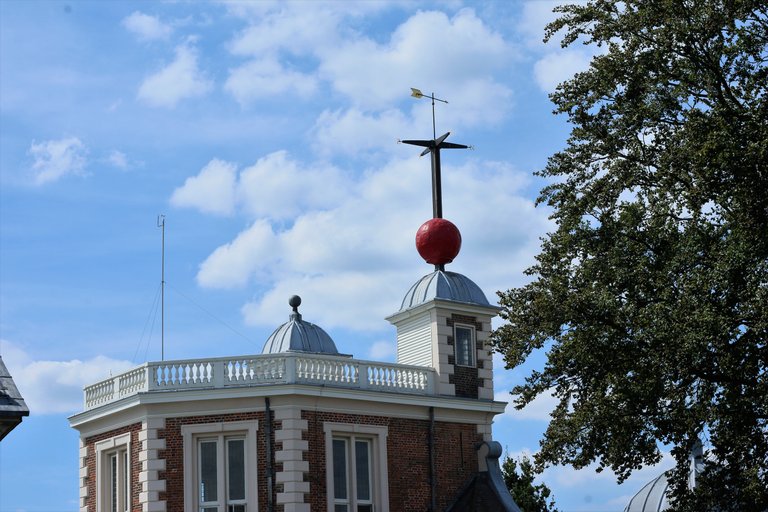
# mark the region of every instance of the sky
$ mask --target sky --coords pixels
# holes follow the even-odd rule
[[[543,235],[553,228],[547,207],[534,205],[544,181],[532,174],[568,141],[569,126],[547,97],[559,83],[588,66],[594,49],[581,45],[562,50],[558,41],[541,42],[554,4],[546,1],[336,2],[37,1],[1,0],[0,5],[0,353],[32,412],[0,445],[0,512],[77,510],[78,504],[77,435],[66,419],[82,408],[82,387],[150,360],[197,358],[259,353],[270,332],[289,318],[288,297],[301,295],[303,318],[321,326],[333,337],[340,351],[362,359],[395,361],[395,329],[383,318],[397,311],[408,287],[433,269],[419,257],[413,241],[417,228],[432,216],[429,159],[398,139],[432,138],[431,101],[410,97],[411,86],[449,102],[435,105],[437,132],[473,149],[443,151],[443,212],[462,231],[462,251],[448,269],[471,277],[494,302],[495,292],[524,284]],[[542,474],[561,512],[619,511],[643,484],[673,464],[666,453],[659,466],[638,471],[620,486],[612,473],[555,466]],[[543,396],[521,412],[510,406],[494,421],[494,436],[512,457],[535,453],[554,401]],[[506,370],[495,356],[496,399],[509,401],[509,390],[545,359],[536,353],[524,367]],[[165,257],[164,344],[160,332],[161,230],[157,216],[164,215]]]

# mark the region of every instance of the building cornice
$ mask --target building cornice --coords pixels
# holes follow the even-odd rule
[[[268,397],[275,399],[291,397],[290,403],[304,403],[306,407],[325,409],[324,403],[333,403],[329,410],[344,409],[348,412],[391,415],[396,407],[400,412],[396,415],[406,417],[426,417],[424,411],[431,407],[443,411],[446,418],[456,417],[455,413],[474,415],[485,418],[489,413],[492,417],[505,411],[506,403],[502,402],[446,396],[402,394],[378,391],[349,389],[327,385],[278,384],[274,385],[145,392],[132,395],[111,403],[73,415],[69,419],[71,426],[83,432],[98,426],[100,419],[109,418],[112,429],[117,415],[126,424],[138,421],[147,416],[163,416],[168,417],[237,412],[254,409],[255,404],[243,404],[244,401]],[[281,407],[279,401],[274,403],[275,408]],[[217,401],[222,407],[216,407]],[[378,404],[374,408],[369,404]]]
[[[452,310],[470,314],[495,316],[500,312],[502,308],[495,306],[485,306],[441,299],[433,299],[414,307],[395,313],[385,318],[392,324],[396,324],[406,319],[422,315],[427,311],[440,308]]]

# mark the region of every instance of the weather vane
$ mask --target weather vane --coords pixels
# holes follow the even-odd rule
[[[426,97],[418,88],[411,88],[411,96],[421,99],[425,97],[432,99],[433,140],[401,140],[406,144],[424,147],[421,157],[431,152],[433,219],[427,221],[418,229],[416,237],[416,246],[419,253],[427,263],[434,264],[436,271],[444,272],[445,264],[452,262],[459,252],[461,245],[461,234],[455,225],[442,217],[441,167],[440,154],[440,149],[469,149],[471,146],[446,142],[449,132],[439,137],[436,136],[435,119],[435,100],[448,104],[446,100],[436,98],[434,93]]]
[[[432,180],[433,214],[433,218],[442,218],[441,166],[440,155],[440,149],[469,149],[471,146],[446,142],[446,138],[451,134],[448,132],[438,138],[436,135],[435,122],[435,101],[439,101],[447,104],[446,100],[436,98],[433,93],[428,96],[423,94],[419,89],[411,88],[411,96],[417,98],[430,98],[432,102],[433,140],[403,140],[400,142],[408,144],[427,148],[421,153],[421,157],[431,152],[432,158]]]

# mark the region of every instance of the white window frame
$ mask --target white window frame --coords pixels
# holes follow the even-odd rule
[[[182,425],[181,429],[183,442],[184,486],[185,511],[198,512],[201,508],[199,501],[197,484],[199,476],[199,442],[208,438],[226,443],[227,439],[238,438],[244,439],[245,461],[245,490],[246,494],[245,503],[247,512],[256,512],[258,508],[257,477],[257,442],[258,420],[250,421],[222,422],[204,424]],[[222,463],[224,456],[223,450],[217,450],[219,474],[218,483],[220,489],[224,488],[223,501],[226,502],[226,478],[221,477],[226,468]],[[218,507],[220,512],[227,512],[226,503]]]
[[[351,439],[350,445],[354,447],[354,439],[363,439],[371,441],[371,487],[373,507],[374,512],[389,512],[387,446],[388,427],[380,426],[325,422],[324,426],[325,442],[327,511],[333,512],[335,503],[333,473],[333,439],[342,437]],[[353,484],[348,488],[353,495],[356,491]],[[349,512],[354,512],[351,508]]]
[[[131,508],[131,451],[130,432],[97,442],[94,446],[96,454],[96,473],[97,477],[96,488],[96,512],[112,512],[111,499],[113,495],[111,461],[116,458],[117,476],[115,480],[117,484],[116,492],[118,504],[124,504],[128,506],[122,511],[118,506],[118,512],[128,512]]]
[[[476,367],[477,355],[476,333],[476,329],[474,326],[466,324],[454,323],[454,362],[456,366],[471,367]],[[459,363],[459,354],[458,345],[459,341],[458,332],[459,329],[465,329],[470,331],[470,341],[469,354],[470,360],[468,364]]]

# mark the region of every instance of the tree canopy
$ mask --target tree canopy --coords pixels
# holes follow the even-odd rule
[[[510,368],[521,364],[536,349],[547,351],[547,362],[513,390],[516,407],[523,407],[540,394],[554,392],[558,401],[536,457],[538,465],[569,464],[579,469],[596,461],[599,470],[611,467],[621,482],[634,470],[660,461],[660,444],[671,446],[676,462],[672,490],[675,510],[768,511],[768,182],[768,6],[765,1],[713,0],[591,0],[587,4],[558,7],[559,18],[547,27],[545,39],[561,37],[563,47],[581,43],[599,47],[587,70],[560,84],[552,96],[556,113],[566,115],[572,127],[566,148],[550,157],[540,175],[551,183],[541,191],[538,202],[551,206],[556,228],[544,238],[527,285],[499,293],[505,324],[493,333],[492,342]],[[707,447],[706,469],[693,494],[687,489],[688,456],[698,437]]]
[[[526,455],[517,460],[507,457],[504,461],[501,468],[503,477],[506,485],[515,502],[523,512],[558,512],[555,506],[554,500],[551,496],[551,490],[543,483],[535,485],[534,480],[537,475],[532,461]]]

